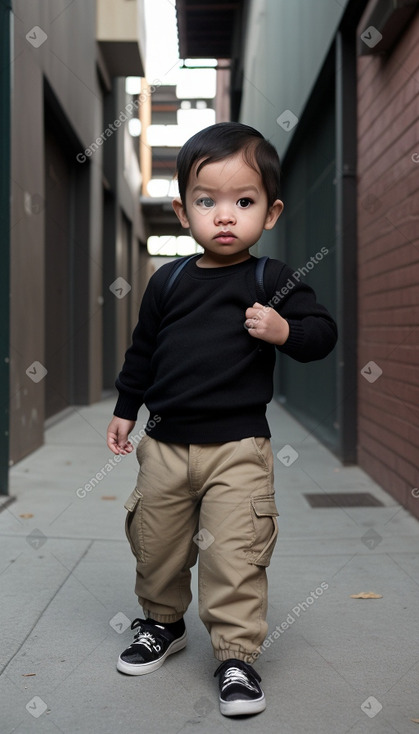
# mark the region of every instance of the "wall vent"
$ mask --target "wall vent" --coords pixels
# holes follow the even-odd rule
[[[313,509],[321,508],[331,508],[354,507],[384,507],[383,503],[369,493],[329,493],[303,494]]]

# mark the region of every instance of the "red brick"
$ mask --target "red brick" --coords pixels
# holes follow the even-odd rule
[[[397,252],[407,247],[414,248],[411,252],[412,256],[412,262],[416,262],[416,252],[419,252],[419,233],[415,240],[406,242],[406,236],[394,227],[384,234],[377,238],[376,231],[373,227],[366,229],[360,225],[359,230],[359,237],[362,232],[363,249],[359,252],[358,263],[358,277],[362,280],[366,280],[370,277],[367,273],[366,268],[375,268],[379,267],[381,256],[384,258],[387,253]]]
[[[393,414],[391,426],[395,434],[416,447],[419,442],[419,426],[412,426],[412,424],[406,420],[402,419]],[[388,416],[383,408],[381,403],[375,407],[372,403],[368,405],[368,417],[367,419],[378,425],[387,425],[388,420]]]
[[[372,127],[376,127],[383,133],[389,130],[390,134],[395,125],[399,126],[401,130],[406,129],[415,121],[415,113],[417,113],[417,96],[419,83],[414,76],[409,79],[407,83],[400,88],[391,101],[391,104],[387,99],[387,104],[378,115],[375,107],[368,107],[365,112],[358,120],[358,138],[360,146],[360,153],[363,154],[366,150],[366,145],[367,135]]]
[[[379,274],[390,271],[392,272],[399,266],[401,267],[419,262],[419,239],[417,247],[412,243],[401,244],[399,247],[388,250],[387,252],[384,247],[381,257],[376,256],[365,262],[360,270],[360,277],[362,274],[363,288],[366,295],[369,290],[369,280]]]
[[[361,467],[368,473],[398,501],[405,507],[409,507],[409,496],[410,485],[398,475],[377,459],[374,455],[369,453],[362,445],[358,450],[358,461]]]
[[[397,123],[394,128],[383,131],[382,136],[378,130],[376,132],[377,137],[372,137],[370,128],[367,138],[368,143],[367,150],[363,153],[358,170],[368,176],[368,169],[371,168],[369,180],[372,184],[373,178],[377,178],[377,171],[373,166],[377,166],[381,156],[384,169],[383,174],[395,164],[404,164],[406,172],[413,166],[417,167],[418,164],[413,164],[411,158],[411,151],[416,152],[418,141],[418,130],[416,125],[412,124],[406,129],[400,129],[397,136]]]
[[[358,212],[357,221],[358,243],[358,418],[359,462],[379,483],[419,517],[419,500],[411,496],[411,489],[419,484],[419,175],[419,164],[412,160],[412,153],[419,153],[419,13],[387,57],[358,58]],[[374,383],[369,383],[361,374],[362,367],[372,359],[384,372]]]
[[[381,111],[379,102],[375,103],[375,99],[379,99],[382,92],[386,95],[382,98],[389,101],[392,97],[395,89],[402,84],[418,70],[418,47],[417,43],[419,23],[419,18],[416,14],[416,17],[402,37],[402,42],[398,43],[387,58],[373,57],[367,67],[361,66],[358,78],[358,99],[360,110],[364,109],[374,103],[377,111]]]
[[[416,248],[411,248],[412,256],[412,260],[411,264],[406,264],[397,268],[397,258],[394,259],[394,268],[385,272],[372,275],[368,279],[368,289],[370,293],[379,292],[387,293],[395,289],[404,288],[411,286],[416,286],[419,282],[419,263],[417,260]],[[419,301],[416,298],[416,303]]]
[[[362,427],[364,435],[368,435],[378,442],[380,446],[379,453],[384,461],[388,453],[397,457],[394,466],[396,467],[398,458],[409,464],[414,465],[416,458],[416,448],[404,437],[395,433],[393,424],[380,424],[364,418],[362,422]]]
[[[414,487],[409,487],[409,490],[407,491],[405,507],[416,517],[419,519],[419,497],[417,492],[419,485],[419,481],[417,481]],[[412,491],[415,490],[415,493]]]

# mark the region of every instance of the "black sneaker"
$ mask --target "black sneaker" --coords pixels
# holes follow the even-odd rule
[[[161,667],[168,656],[186,647],[187,636],[186,629],[180,636],[176,636],[162,625],[155,622],[151,623],[141,619],[135,619],[131,625],[131,629],[137,629],[133,642],[118,658],[117,669],[121,672],[131,675],[143,675],[154,671]]]
[[[214,676],[219,675],[219,684],[220,694],[219,698],[221,715],[229,716],[255,714],[263,711],[266,707],[266,702],[264,694],[259,684],[261,678],[251,666],[243,661],[234,658],[223,662],[215,671]]]

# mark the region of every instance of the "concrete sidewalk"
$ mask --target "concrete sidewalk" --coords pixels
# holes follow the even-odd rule
[[[151,676],[131,677],[121,675],[114,668],[119,652],[133,640],[128,622],[140,614],[133,588],[135,563],[124,534],[124,503],[136,481],[137,467],[134,453],[112,466],[104,437],[115,401],[107,400],[88,408],[79,408],[47,431],[45,445],[11,470],[11,493],[18,499],[0,514],[1,653],[0,726],[1,734],[33,732],[75,734],[177,734],[252,731],[287,734],[347,734],[419,732],[419,697],[419,523],[356,467],[345,468],[317,441],[275,403],[269,407],[274,453],[292,458],[276,461],[277,502],[280,513],[280,534],[270,569],[269,633],[266,648],[256,664],[267,699],[267,711],[255,717],[228,720],[219,714],[214,660],[206,630],[198,618],[196,594],[186,617],[189,645]],[[383,507],[312,509],[304,493],[369,492],[383,503]],[[380,599],[358,600],[350,596],[367,590],[383,595]],[[142,410],[134,434],[140,430],[147,417]],[[100,472],[103,479],[89,483]]]

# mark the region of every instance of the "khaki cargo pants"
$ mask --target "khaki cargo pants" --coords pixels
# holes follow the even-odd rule
[[[137,562],[135,591],[146,615],[161,623],[177,621],[183,616],[192,598],[190,587],[190,569],[196,562],[198,555],[199,615],[210,633],[215,657],[221,661],[233,657],[250,662],[257,657],[259,647],[266,636],[267,588],[266,568],[269,564],[278,533],[273,482],[273,458],[269,438],[248,438],[222,444],[166,444],[145,436],[136,448],[140,468],[137,484],[125,505],[127,510],[126,533]]]

